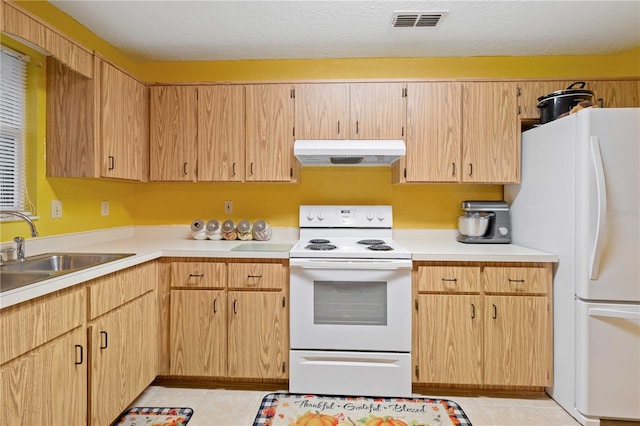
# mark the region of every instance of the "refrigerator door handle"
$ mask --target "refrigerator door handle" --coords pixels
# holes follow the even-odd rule
[[[596,136],[590,136],[590,152],[593,164],[596,183],[597,209],[597,219],[595,239],[591,256],[590,269],[590,280],[598,280],[600,264],[604,243],[606,224],[607,196],[606,191],[606,184],[603,163],[600,150],[599,138]]]
[[[636,312],[617,310],[612,309],[594,308],[589,308],[588,311],[589,316],[595,317],[599,317],[618,318],[627,319],[636,321],[640,321],[640,312]]]

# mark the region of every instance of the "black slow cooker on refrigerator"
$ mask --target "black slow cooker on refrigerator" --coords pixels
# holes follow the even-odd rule
[[[589,101],[593,102],[594,98],[593,91],[584,89],[586,83],[579,81],[571,84],[567,89],[556,91],[538,98],[539,103],[536,107],[540,109],[540,123],[543,124],[554,120],[563,114],[568,112],[582,101]]]

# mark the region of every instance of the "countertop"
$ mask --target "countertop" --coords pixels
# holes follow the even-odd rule
[[[298,238],[298,228],[275,228],[271,240],[263,242],[253,241],[217,241],[192,239],[186,226],[137,226],[87,232],[61,236],[30,239],[26,242],[27,256],[51,252],[118,253],[134,253],[134,255],[98,266],[56,277],[2,293],[0,297],[0,309],[38,297],[126,268],[162,257],[225,258],[289,258],[289,251],[282,251],[282,244],[294,245]],[[455,241],[456,230],[394,230],[393,239],[412,252],[412,260],[417,261],[553,262],[558,262],[557,255],[543,252],[512,244],[463,244]],[[264,245],[277,244],[278,251],[231,251],[235,247],[247,243]]]

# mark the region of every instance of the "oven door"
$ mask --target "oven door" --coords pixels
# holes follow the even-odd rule
[[[304,259],[292,258],[290,262],[290,341],[292,350],[342,350],[365,351],[410,352],[411,342],[411,260],[383,259]]]

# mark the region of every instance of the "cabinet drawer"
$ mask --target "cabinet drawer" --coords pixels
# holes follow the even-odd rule
[[[197,288],[224,289],[226,285],[226,265],[222,263],[188,262],[173,262],[171,265],[171,288]]]
[[[547,294],[551,280],[551,269],[544,267],[485,267],[483,274],[483,284],[484,292],[489,293],[518,293],[541,294]]]
[[[248,289],[271,290],[281,290],[287,278],[287,270],[284,265],[276,263],[229,263],[229,289]]]
[[[480,291],[480,267],[446,266],[422,266],[418,268],[418,292],[425,292],[476,293]]]
[[[0,311],[0,333],[2,340],[0,347],[0,365],[79,326],[83,323],[85,311],[84,286],[78,286],[74,288],[24,302],[4,309]]]
[[[110,274],[92,281],[87,285],[89,301],[89,319],[95,318],[122,305],[127,302],[154,289],[157,281],[157,268],[155,262],[150,262]]]

